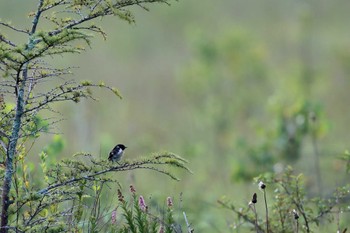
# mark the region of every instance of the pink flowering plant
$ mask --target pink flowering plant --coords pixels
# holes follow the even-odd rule
[[[131,194],[129,200],[126,199],[120,190],[118,190],[118,204],[115,210],[111,212],[111,225],[112,232],[121,232],[144,233],[176,233],[179,226],[174,220],[173,211],[173,202],[172,198],[168,197],[166,201],[166,208],[165,213],[152,210],[160,208],[150,208],[147,203],[145,199],[142,195],[138,195],[134,186],[132,184],[130,187],[130,192]],[[120,218],[116,217],[119,213]],[[178,227],[175,230],[175,225]],[[118,209],[118,214],[116,210],[116,209]]]
[[[166,218],[165,221],[165,232],[167,233],[169,233],[173,232],[173,225],[174,221],[173,216],[173,202],[171,197],[168,197],[167,200]]]

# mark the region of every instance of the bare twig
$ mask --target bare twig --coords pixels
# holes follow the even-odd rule
[[[29,34],[28,30],[19,29],[15,27],[10,25],[11,24],[5,23],[0,21],[0,25],[1,25],[17,32],[28,34]]]

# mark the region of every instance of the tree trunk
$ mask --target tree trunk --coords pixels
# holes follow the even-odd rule
[[[11,184],[14,171],[13,168],[13,161],[15,157],[17,144],[19,138],[19,134],[21,127],[21,123],[22,117],[24,110],[24,97],[25,87],[28,76],[28,65],[30,61],[28,61],[22,65],[24,66],[18,68],[17,73],[18,71],[16,90],[17,95],[16,106],[16,110],[15,117],[13,122],[11,135],[7,151],[7,155],[5,163],[5,175],[3,184],[2,197],[2,203],[0,233],[7,233],[9,229],[8,222],[8,214],[9,206],[13,203],[10,199]],[[28,44],[26,51],[29,52],[32,50],[35,45],[35,43],[32,37],[36,31],[40,16],[42,12],[41,9],[45,0],[39,0],[38,7],[32,23],[32,27],[29,35],[29,39]],[[22,72],[22,78],[20,77]]]
[[[23,75],[22,80],[18,86],[19,88],[17,98],[16,108],[16,112],[15,117],[13,123],[11,136],[7,152],[7,155],[5,163],[6,168],[5,171],[5,175],[3,184],[2,197],[1,223],[0,233],[7,233],[9,228],[8,225],[8,211],[9,207],[12,203],[9,196],[11,188],[12,179],[14,171],[13,168],[13,161],[16,154],[16,148],[19,136],[19,132],[21,127],[21,120],[23,112],[24,104],[24,93],[25,81],[27,78],[27,65],[24,65]]]

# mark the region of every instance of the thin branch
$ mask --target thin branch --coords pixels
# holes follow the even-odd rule
[[[32,35],[36,32],[37,24],[38,26],[40,16],[42,12],[42,9],[41,9],[43,5],[44,1],[45,0],[40,0],[39,5],[38,3],[38,7],[33,20],[32,23],[32,28],[30,32],[30,35]]]
[[[58,1],[50,5],[48,5],[42,8],[41,11],[44,12],[49,10],[59,5],[65,5],[69,3],[64,1],[66,0],[61,0],[59,1]]]
[[[95,5],[90,8],[90,11],[93,12],[96,8],[99,4],[100,5],[103,0],[98,0],[100,1],[97,1]]]
[[[88,27],[73,27],[73,29],[78,30],[88,30],[93,32],[100,33],[105,41],[107,39],[107,35],[101,28],[94,26],[90,26]]]
[[[100,17],[109,15],[113,15],[114,13],[110,8],[106,8],[105,11],[101,11],[96,13],[93,13],[79,20],[75,20],[72,22],[58,29],[52,31],[47,34],[50,36],[56,35],[62,32],[63,30],[72,28],[83,23],[94,19]],[[124,1],[115,3],[113,6],[115,9],[119,10],[126,7],[134,5],[138,5],[146,3],[160,2],[165,3],[169,5],[168,1],[162,0],[142,0],[140,1]]]
[[[242,218],[245,222],[248,222],[253,225],[256,226],[255,221],[255,219],[251,219],[246,213],[243,213],[243,211],[239,211],[234,208],[235,207],[231,205],[231,206],[224,202],[220,200],[218,200],[218,203],[222,206],[232,211],[238,215],[238,218]],[[261,226],[257,225],[258,231],[260,232],[264,232],[264,230]]]
[[[66,186],[70,184],[78,182],[82,180],[94,180],[95,177],[107,173],[117,171],[125,171],[139,169],[145,169],[157,171],[157,172],[162,173],[169,176],[174,179],[177,179],[169,173],[165,171],[160,170],[150,166],[144,166],[148,164],[157,165],[169,165],[169,163],[167,162],[156,161],[146,160],[146,161],[131,163],[126,162],[123,164],[119,166],[110,167],[110,168],[84,176],[70,179],[66,181],[60,182],[62,183],[53,184],[39,191],[38,190],[38,194],[46,194],[51,190],[59,187]]]
[[[73,27],[83,23],[90,20],[103,16],[105,16],[106,15],[102,12],[101,11],[98,15],[97,13],[92,15],[79,20],[76,20],[71,23],[70,23],[59,29],[57,29],[48,33],[49,36],[53,36],[58,34],[62,32],[63,30],[73,28]]]
[[[23,224],[28,225],[29,225],[29,224],[34,218],[41,210],[40,207],[41,207],[44,200],[45,196],[42,196],[39,201],[38,205],[35,211],[33,211],[35,212],[29,215],[31,215],[29,219]],[[23,203],[22,208],[24,205]]]
[[[299,212],[302,216],[304,220],[307,233],[308,232],[310,232],[309,222],[305,212],[303,206],[299,197],[299,193],[297,190],[297,194],[298,200],[296,200],[293,198],[292,197],[292,201],[295,205]],[[285,185],[282,182],[280,183],[283,188],[287,194],[293,196]]]
[[[28,30],[19,29],[15,27],[14,27],[9,24],[2,22],[0,22],[0,26],[1,25],[17,32],[24,33],[28,35],[29,35],[29,34]]]
[[[9,40],[7,40],[4,36],[0,34],[0,40],[5,43],[13,47],[16,47],[17,45]]]
[[[111,91],[115,94],[121,97],[117,92],[116,90],[108,86],[95,84],[90,84],[86,85],[80,84],[74,87],[66,87],[65,88],[66,84],[64,84],[59,87],[57,87],[46,93],[29,99],[27,100],[29,101],[34,98],[44,98],[46,99],[41,102],[40,102],[35,106],[31,108],[25,109],[24,114],[30,113],[30,112],[41,109],[47,105],[51,103],[57,102],[68,101],[68,100],[75,101],[76,98],[90,98],[94,100],[97,100],[87,93],[84,93],[84,90],[89,87],[102,87],[107,89]],[[78,92],[79,96],[74,96],[74,92]],[[55,92],[59,90],[62,92],[58,93]],[[72,96],[68,96],[69,94],[73,94]]]

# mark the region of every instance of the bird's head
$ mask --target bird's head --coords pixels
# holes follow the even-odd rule
[[[123,150],[127,148],[126,146],[122,144],[118,144],[117,146]]]

